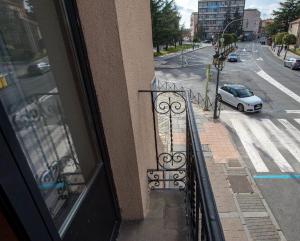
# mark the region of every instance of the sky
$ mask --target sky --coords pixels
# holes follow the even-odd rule
[[[280,0],[246,0],[246,4],[245,8],[257,8],[260,12],[261,10],[261,18],[263,19],[270,18],[271,14],[274,9],[278,8]],[[186,28],[190,28],[190,17],[192,12],[197,12],[198,0],[175,0],[176,5],[177,5],[182,17],[181,22]]]

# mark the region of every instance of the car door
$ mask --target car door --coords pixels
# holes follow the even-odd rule
[[[287,64],[288,62],[287,66],[291,68],[293,63],[293,58],[288,58],[288,60]]]
[[[238,94],[236,92],[233,88],[229,88],[228,97],[228,103],[229,103],[234,106],[237,106],[236,101],[236,97],[234,97]]]
[[[222,88],[221,86],[220,93],[222,97],[222,100],[227,103],[229,103],[229,96],[228,87],[224,86]]]

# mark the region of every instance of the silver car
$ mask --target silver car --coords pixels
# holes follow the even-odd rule
[[[290,57],[284,60],[284,66],[287,67],[291,68],[292,70],[296,69],[300,69],[300,58],[296,58]]]

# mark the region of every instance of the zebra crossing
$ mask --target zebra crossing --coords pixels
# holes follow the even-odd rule
[[[243,147],[254,168],[257,173],[300,173],[300,118],[278,119],[268,119],[264,118],[260,119],[255,119],[247,117],[237,118],[233,118],[232,116],[225,120],[229,126],[231,126]]]

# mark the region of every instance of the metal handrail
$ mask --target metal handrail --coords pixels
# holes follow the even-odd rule
[[[191,145],[191,149],[193,158],[189,161],[194,161],[193,165],[196,176],[195,175],[196,188],[195,192],[196,206],[201,208],[202,221],[202,225],[201,240],[218,241],[225,241],[224,235],[213,193],[206,165],[196,124],[194,114],[191,103],[190,98],[187,98],[186,102],[187,104],[187,142],[189,141],[192,143],[186,143]],[[195,237],[194,235],[193,240],[198,240],[199,231],[197,231]],[[186,96],[189,96],[190,92],[186,92]]]

